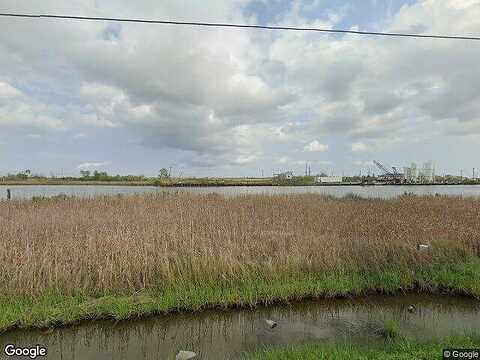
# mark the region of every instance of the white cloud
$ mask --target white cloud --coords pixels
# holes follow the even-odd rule
[[[364,152],[368,150],[368,148],[366,144],[361,142],[356,142],[351,144],[351,148],[352,152]]]
[[[87,162],[79,165],[76,167],[80,170],[90,170],[98,168],[100,168],[109,164],[111,163],[109,162]]]
[[[353,162],[354,165],[359,166],[370,167],[375,166],[373,162],[374,161],[367,161],[357,160]]]
[[[237,164],[242,165],[246,164],[251,163],[256,160],[256,155],[246,156],[241,155],[236,157],[235,162]]]
[[[0,99],[8,99],[20,96],[22,95],[21,91],[13,87],[9,84],[5,82],[0,81]]]
[[[285,164],[289,162],[290,160],[288,156],[283,156],[279,158],[278,157],[277,162],[281,164]]]
[[[318,164],[327,165],[332,165],[333,163],[332,161],[326,160],[322,160],[318,161]]]
[[[305,145],[304,150],[306,152],[324,152],[328,150],[328,144],[323,144],[316,140],[313,141],[309,143],[310,144]]]
[[[441,136],[478,136],[480,132],[480,95],[477,90],[480,79],[480,47],[469,42],[330,35],[295,32],[267,32],[236,29],[201,29],[150,25],[3,19],[10,32],[0,33],[0,133],[7,134],[21,127],[26,132],[70,130],[74,133],[121,130],[148,148],[174,150],[185,155],[184,162],[193,166],[246,165],[261,161],[277,161],[289,149],[302,147],[305,152],[326,152],[329,146],[316,141],[332,134],[349,142],[353,152],[368,151],[368,147],[386,147],[394,136],[397,142],[420,138],[419,144]],[[250,1],[218,0],[196,2],[174,1],[167,3],[150,0],[106,2],[45,0],[38,4],[23,0],[2,0],[4,11],[65,12],[80,14],[113,14],[153,18],[197,18],[203,21],[250,22],[243,10]],[[420,0],[412,4],[405,4],[400,11],[379,24],[379,30],[430,33],[474,34],[480,33],[480,6],[477,0]],[[303,17],[307,6],[300,2],[293,2],[292,8],[276,20],[279,24],[332,27],[342,19],[343,10],[313,20]],[[289,155],[292,164],[299,159],[300,151]],[[311,6],[321,6],[321,1],[314,1]]]
[[[478,6],[480,5],[480,1],[478,0],[448,0],[448,3],[450,7],[457,9],[466,9],[473,6]]]

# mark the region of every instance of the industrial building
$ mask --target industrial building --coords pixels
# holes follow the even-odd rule
[[[399,172],[397,167],[384,165],[378,161],[374,160],[374,164],[383,172],[377,177],[377,181],[385,183],[400,184],[426,184],[435,182],[435,167],[433,161],[430,160],[424,163],[422,167],[418,167],[416,163],[411,163],[411,165],[403,168],[403,173]]]
[[[408,183],[415,183],[417,180],[418,174],[417,169],[417,165],[414,163],[413,163],[409,166],[411,167],[404,167],[404,172],[405,178]]]
[[[315,182],[318,183],[342,183],[343,181],[343,177],[341,176],[318,176],[315,178]]]
[[[435,168],[434,164],[431,160],[426,162],[425,162],[421,168],[417,168],[417,163],[412,163],[409,167],[405,167],[404,170],[405,178],[408,183],[431,183],[435,182]]]

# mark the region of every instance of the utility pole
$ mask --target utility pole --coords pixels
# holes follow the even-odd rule
[[[475,168],[473,168],[472,179],[473,180],[475,180]]]

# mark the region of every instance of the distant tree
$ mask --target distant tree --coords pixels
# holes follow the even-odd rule
[[[96,170],[95,170],[93,174],[93,178],[96,180],[104,180],[108,179],[108,175],[107,172],[100,172]]]
[[[168,179],[170,177],[168,169],[164,168],[160,169],[158,177],[160,179]]]
[[[31,175],[31,170],[27,169],[23,171],[16,174],[15,177],[19,179],[26,179],[30,177]]]
[[[81,170],[80,173],[82,177],[86,178],[90,177],[91,173],[89,170]]]

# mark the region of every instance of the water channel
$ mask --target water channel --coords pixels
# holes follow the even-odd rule
[[[470,298],[435,295],[407,295],[403,296],[373,296],[357,299],[315,300],[292,304],[248,309],[221,311],[206,311],[194,314],[179,314],[119,322],[110,321],[88,322],[76,326],[49,330],[14,331],[0,335],[0,348],[9,342],[18,345],[42,344],[48,347],[48,359],[103,359],[174,359],[177,352],[182,349],[197,352],[199,359],[243,359],[247,353],[268,345],[289,345],[309,343],[327,343],[351,341],[367,346],[386,341],[381,331],[386,321],[395,321],[400,327],[402,334],[424,340],[439,338],[454,334],[480,332],[480,301]],[[278,326],[272,329],[265,323],[266,318],[277,322]],[[415,312],[407,311],[410,304],[415,306]]]

